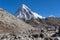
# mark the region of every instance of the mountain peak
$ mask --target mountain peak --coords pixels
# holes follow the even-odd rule
[[[25,4],[22,4],[22,7],[25,8],[25,7],[28,8]]]
[[[22,6],[23,8],[28,7],[24,4],[22,4]]]
[[[24,4],[22,4],[21,8],[27,10],[27,9],[31,11],[31,9],[27,6]]]
[[[20,7],[16,13],[16,16],[21,19],[28,20],[33,19],[31,18],[35,19],[39,17],[39,18],[43,18],[43,17],[32,11],[30,10],[32,9],[28,8],[25,4],[22,4],[21,9]]]

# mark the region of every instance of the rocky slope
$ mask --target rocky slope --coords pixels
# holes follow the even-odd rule
[[[21,20],[18,19],[14,16],[5,11],[6,10],[0,9],[0,29],[3,29],[3,28],[9,30],[17,30],[18,28],[19,31],[23,31],[31,29],[35,29],[34,28],[30,26],[32,25],[27,24]],[[1,30],[1,31],[2,31],[3,30]]]
[[[33,40],[30,35],[30,34],[32,31],[33,30],[35,30],[35,28],[28,24],[19,19],[18,19],[14,16],[10,14],[6,11],[1,8],[0,9],[0,40]],[[30,36],[30,37],[29,38],[29,36]],[[30,31],[30,30],[31,30],[31,31]]]

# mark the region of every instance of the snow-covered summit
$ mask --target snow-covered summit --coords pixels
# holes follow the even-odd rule
[[[37,17],[41,18],[45,18],[32,11],[31,10],[31,9],[26,6],[27,5],[22,4],[21,8],[18,9],[15,15],[17,15],[15,16],[21,19],[28,20],[29,20],[33,18],[34,19],[38,18]]]
[[[21,7],[25,9],[28,8],[26,9],[32,10],[29,8],[24,4],[23,3]]]

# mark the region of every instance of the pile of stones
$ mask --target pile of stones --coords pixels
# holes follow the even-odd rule
[[[50,30],[50,27],[46,29],[47,28],[35,29],[35,30],[29,30],[25,32],[25,31],[24,32],[16,32],[15,31],[10,33],[6,33],[6,34],[0,34],[0,40],[60,40],[60,36],[56,36],[56,35],[60,35],[58,34],[59,31],[58,28],[56,30],[54,29],[54,30]],[[54,36],[55,35],[55,36]]]

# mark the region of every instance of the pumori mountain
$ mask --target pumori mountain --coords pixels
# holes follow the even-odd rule
[[[17,17],[21,19],[28,20],[33,19],[31,18],[35,19],[39,17],[40,18],[46,18],[44,17],[43,17],[32,11],[31,10],[31,9],[26,6],[27,5],[22,4],[21,8],[18,9],[15,15]]]

